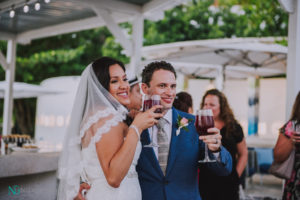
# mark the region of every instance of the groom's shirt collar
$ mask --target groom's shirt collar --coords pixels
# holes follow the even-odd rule
[[[172,109],[168,109],[167,113],[162,117],[170,124],[172,124]]]

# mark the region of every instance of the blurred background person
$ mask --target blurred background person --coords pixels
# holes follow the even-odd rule
[[[292,110],[291,116],[287,123],[282,127],[281,127],[279,131],[280,133],[278,137],[277,142],[274,149],[274,160],[279,163],[285,161],[289,156],[293,148],[295,148],[295,162],[293,167],[293,171],[290,179],[285,182],[284,190],[282,200],[293,200],[300,199],[300,146],[299,148],[300,142],[300,136],[296,134],[296,133],[293,129],[292,125],[292,121],[294,121],[296,125],[300,126],[300,93],[299,91],[295,101]]]
[[[129,115],[132,117],[134,117],[140,110],[142,106],[142,95],[140,89],[140,82],[137,77],[138,76],[133,75],[129,73],[127,73],[128,77],[128,81],[130,86],[130,93],[129,95],[130,103],[127,107],[129,110]]]
[[[201,196],[203,200],[213,200],[226,199],[235,200],[239,199],[239,188],[240,178],[244,170],[247,163],[248,156],[248,152],[242,128],[238,122],[235,118],[233,113],[224,94],[216,89],[212,89],[207,91],[204,95],[202,99],[201,105],[201,109],[211,109],[213,113],[214,122],[216,128],[220,129],[222,137],[222,144],[230,153],[232,157],[232,161],[233,165],[232,172],[229,176],[218,176],[214,174],[208,169],[201,165],[200,164],[199,185],[199,191]]]
[[[177,109],[187,113],[193,114],[193,103],[192,98],[190,94],[186,92],[181,92],[177,93],[174,101],[173,106],[174,107]]]

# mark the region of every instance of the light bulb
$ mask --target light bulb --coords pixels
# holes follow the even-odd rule
[[[13,18],[15,16],[15,12],[12,8],[12,10],[10,10],[9,14],[10,18]]]
[[[44,0],[45,3],[50,3],[51,0]]]
[[[23,8],[24,13],[28,13],[29,9],[29,7],[26,3]]]
[[[40,3],[39,2],[35,3],[35,7],[34,5],[36,11],[40,10]]]

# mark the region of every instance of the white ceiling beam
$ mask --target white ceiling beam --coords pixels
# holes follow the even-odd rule
[[[169,4],[175,1],[173,0],[153,0],[151,1],[150,1],[143,6],[142,10],[143,14],[147,14],[153,12],[155,12],[162,9],[163,8],[169,5],[171,5]]]
[[[112,14],[108,11],[98,6],[96,6],[93,8],[97,15],[99,16],[103,19],[107,27],[114,36],[117,39],[115,40],[121,44],[121,46],[125,49],[124,53],[128,56],[132,55],[133,45],[130,39],[128,38],[127,38],[123,31],[120,27],[115,21],[111,15]]]
[[[6,59],[2,52],[0,50],[0,63],[3,69],[5,70],[9,68],[9,66],[7,62],[6,63]]]
[[[171,8],[175,7],[175,6],[183,3],[186,1],[178,0],[153,0],[143,5],[142,10],[143,15],[147,18],[150,19],[156,20],[161,19],[164,17],[164,11]]]
[[[141,13],[140,15],[136,15],[132,23],[132,47],[133,47],[132,51],[132,55],[130,59],[130,70],[133,72],[137,73],[137,70],[140,70],[139,65],[140,65],[141,57],[141,49],[143,45],[144,33],[144,19]]]
[[[77,0],[78,2],[83,3],[87,6],[89,6],[92,8],[96,6],[101,8],[103,9],[107,9],[121,13],[132,14],[141,14],[142,10],[141,6],[139,6],[134,4],[121,1],[113,0],[87,0],[83,1],[81,0]]]
[[[294,11],[295,0],[278,0],[281,5],[285,10],[286,12],[293,13]]]
[[[161,9],[164,7],[169,5],[172,1],[173,0],[152,0],[145,4],[142,9],[142,12],[145,17],[146,18],[151,19],[155,21],[160,19],[164,17],[164,9]],[[155,13],[155,15],[152,14]]]
[[[16,37],[16,35],[11,33],[5,32],[0,31],[0,40],[7,40],[5,41],[10,40],[17,38]]]
[[[19,34],[17,38],[18,42],[24,44],[28,43],[28,41],[35,39],[53,36],[74,32],[100,27],[105,25],[105,23],[98,17],[92,17],[90,18],[77,21],[69,22],[57,25],[49,26],[44,28],[38,29],[33,30],[22,33]],[[117,22],[123,22],[128,20],[126,18],[122,18]]]

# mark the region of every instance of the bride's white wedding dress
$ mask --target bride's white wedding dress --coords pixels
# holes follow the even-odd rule
[[[87,191],[86,200],[142,200],[141,191],[137,174],[135,169],[142,148],[140,142],[137,143],[135,154],[128,173],[124,178],[118,188],[111,187],[107,182],[98,158],[96,150],[96,143],[100,140],[102,135],[108,132],[112,127],[117,125],[125,120],[128,112],[126,108],[122,105],[102,86],[92,68],[92,63],[82,73],[80,82],[77,91],[69,125],[65,135],[63,150],[60,157],[58,176],[60,182],[58,192],[58,200],[73,200],[77,195],[79,191],[80,181],[80,177],[91,185],[91,189]]]
[[[128,173],[122,181],[118,188],[113,188],[108,184],[104,174],[97,156],[96,150],[96,146],[91,142],[88,147],[82,149],[83,166],[87,179],[91,186],[91,189],[87,191],[86,199],[89,200],[140,200],[142,199],[141,195],[141,191],[136,170],[136,167],[141,150],[141,145],[140,140],[137,145],[134,157]]]

